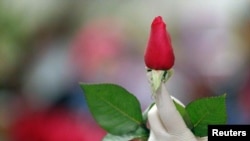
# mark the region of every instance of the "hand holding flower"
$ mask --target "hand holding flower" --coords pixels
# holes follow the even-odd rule
[[[144,141],[164,141],[168,140],[175,141],[207,141],[207,129],[209,124],[224,124],[226,121],[225,94],[221,96],[201,99],[190,102],[186,107],[178,100],[168,93],[165,84],[172,74],[175,58],[170,36],[166,29],[166,25],[160,16],[157,16],[153,21],[151,25],[151,30],[147,48],[145,54],[144,58],[147,69],[147,76],[152,89],[153,101],[151,106],[142,113],[139,102],[134,95],[125,89],[118,85],[112,84],[86,84],[82,83],[81,86],[85,94],[88,105],[95,119],[102,128],[109,132],[104,138],[103,141],[119,140],[131,140],[135,141],[139,140]],[[206,113],[204,116],[204,110]]]
[[[145,63],[149,70],[150,70],[147,75],[153,90],[153,95],[155,99],[155,105],[149,110],[148,115],[148,120],[150,128],[150,132],[149,141],[163,141],[167,140],[176,141],[203,141],[207,140],[207,137],[200,138],[195,136],[192,132],[187,126],[185,122],[180,114],[176,108],[173,100],[180,104],[184,106],[181,102],[170,96],[164,84],[166,81],[166,76],[170,77],[169,74],[169,70],[173,67],[174,63],[174,59],[175,59],[170,37],[166,29],[166,25],[160,16],[157,16],[153,21],[151,27],[151,32],[148,44],[145,55]]]

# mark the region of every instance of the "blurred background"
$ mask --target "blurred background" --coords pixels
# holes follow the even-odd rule
[[[83,94],[79,86],[79,82],[98,83],[115,83],[121,85],[136,96],[140,102],[143,111],[152,101],[150,87],[147,80],[143,57],[149,34],[151,21],[157,16],[162,16],[167,24],[168,30],[171,36],[176,57],[173,76],[167,84],[169,92],[186,104],[198,98],[223,94],[227,93],[228,124],[250,124],[250,118],[250,7],[250,2],[246,0],[217,0],[205,1],[191,0],[187,1],[165,0],[152,1],[148,0],[141,1],[133,0],[128,1],[108,0],[84,0],[80,1],[58,0],[0,0],[0,141],[100,141],[106,133],[96,124],[88,110]]]

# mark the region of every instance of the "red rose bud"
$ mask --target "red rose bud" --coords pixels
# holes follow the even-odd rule
[[[157,16],[153,21],[151,25],[151,30],[147,48],[145,53],[144,60],[147,67],[151,69],[158,70],[168,70],[172,68],[173,67],[175,58],[171,42],[171,39],[169,34],[166,29],[166,25],[162,19],[162,17],[161,16]]]

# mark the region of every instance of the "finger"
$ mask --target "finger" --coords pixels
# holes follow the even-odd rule
[[[164,127],[166,128],[169,134],[178,134],[186,132],[188,129],[183,119],[180,114],[177,110],[173,102],[173,100],[167,91],[165,86],[163,82],[161,85],[161,86],[156,93],[155,101],[157,106],[158,112]]]
[[[165,127],[164,127],[162,122],[159,116],[159,113],[158,113],[156,105],[154,105],[150,110],[148,113],[148,120],[149,124],[150,128],[149,126],[151,132],[154,132],[154,134],[163,134],[161,135],[167,134]]]
[[[197,137],[197,141],[207,141],[208,139],[207,135],[206,137]]]

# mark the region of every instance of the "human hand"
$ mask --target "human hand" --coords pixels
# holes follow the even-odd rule
[[[205,137],[196,137],[192,132],[186,125],[182,117],[175,107],[173,100],[178,103],[184,106],[180,101],[170,95],[167,90],[163,82],[162,82],[156,92],[155,97],[155,105],[149,110],[148,115],[148,120],[150,131],[150,135],[148,141],[168,141],[166,140],[173,141],[207,141],[207,136]]]

